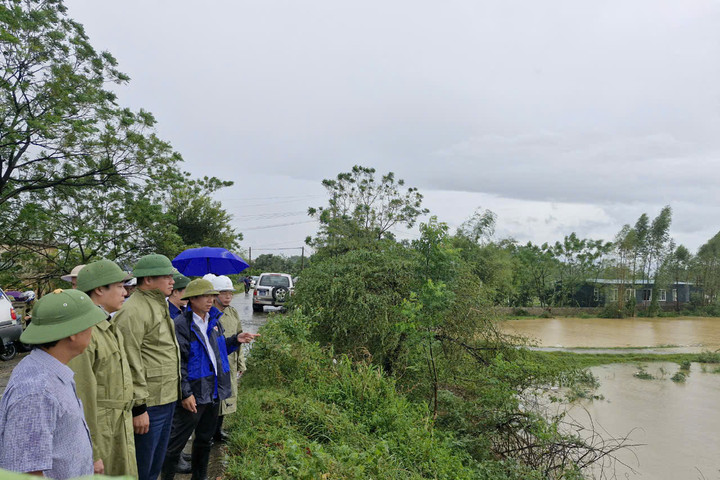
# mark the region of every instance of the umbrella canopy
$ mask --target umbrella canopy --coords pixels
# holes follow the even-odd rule
[[[24,296],[23,292],[15,291],[7,291],[5,292],[8,296],[13,297],[14,300],[19,301],[24,300]]]
[[[201,247],[186,250],[181,253],[172,260],[173,266],[184,275],[189,276],[202,276],[206,274],[211,273],[218,275],[237,274],[250,266],[240,257],[224,248],[208,247]]]

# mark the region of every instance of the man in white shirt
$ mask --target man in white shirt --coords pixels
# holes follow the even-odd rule
[[[226,338],[222,324],[218,320],[223,314],[212,305],[218,293],[207,279],[195,279],[187,285],[183,299],[189,300],[186,312],[175,318],[175,328],[181,355],[181,401],[176,406],[170,439],[162,471],[162,480],[170,480],[174,478],[176,466],[183,448],[191,434],[195,432],[192,450],[192,480],[205,480],[206,476],[212,437],[215,431],[220,402],[231,395],[230,371],[228,353],[237,350],[240,344],[252,341],[258,335],[243,333]]]

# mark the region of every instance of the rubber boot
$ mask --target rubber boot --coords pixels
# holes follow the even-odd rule
[[[207,480],[207,475],[209,459],[211,448],[209,447],[197,447],[193,446],[192,455],[192,473],[191,480]]]
[[[217,421],[217,425],[215,433],[212,439],[220,443],[226,443],[230,436],[222,429],[222,427],[224,416],[219,416]]]
[[[180,456],[179,460],[176,465],[175,472],[181,474],[187,474],[192,472],[191,463],[186,459],[184,454]]]
[[[174,460],[169,458],[166,455],[161,472],[161,480],[174,480],[175,475],[177,466],[177,459]]]

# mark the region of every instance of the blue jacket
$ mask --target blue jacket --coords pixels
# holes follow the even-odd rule
[[[193,320],[193,313],[188,305],[185,312],[175,318],[176,333],[181,355],[181,382],[182,400],[194,394],[197,404],[208,404],[218,400],[223,400],[231,396],[231,384],[228,354],[234,352],[240,345],[235,335],[225,339],[223,327],[219,320],[223,313],[214,307],[210,309],[207,335],[213,351],[208,352],[204,339],[199,329]],[[218,372],[216,376],[209,354],[215,355]]]
[[[169,302],[168,303],[170,317],[174,320],[177,316],[182,314],[187,309],[181,309]]]

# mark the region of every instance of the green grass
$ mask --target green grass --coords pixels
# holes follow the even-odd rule
[[[625,354],[619,353],[593,354],[566,352],[549,352],[527,351],[530,356],[536,355],[538,359],[546,358],[558,362],[566,364],[567,368],[584,368],[601,365],[621,363],[673,362],[682,365],[682,364],[695,362],[700,363],[720,363],[720,354],[713,352],[691,353],[658,354],[644,353],[633,353]]]
[[[241,480],[290,479],[312,480],[349,479],[421,479],[540,480],[543,476],[508,460],[474,458],[467,448],[466,440],[456,437],[456,431],[437,427],[426,402],[416,403],[397,391],[395,381],[385,375],[381,369],[366,362],[356,362],[346,356],[337,356],[309,340],[303,318],[299,314],[271,320],[263,330],[263,336],[253,348],[247,373],[243,376],[238,395],[238,411],[226,420],[231,437],[228,447],[229,459],[224,477]]]

